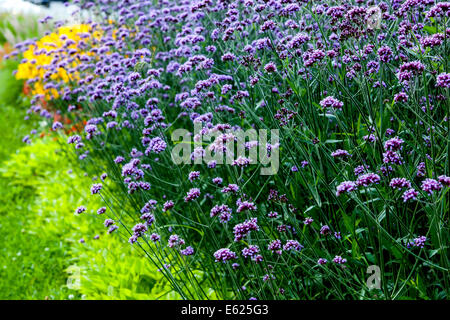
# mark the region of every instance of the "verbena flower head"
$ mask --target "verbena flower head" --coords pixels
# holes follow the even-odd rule
[[[359,165],[361,166],[357,166],[354,170],[354,174],[358,176],[359,175],[365,172],[368,172],[369,167],[366,165]]]
[[[102,184],[93,184],[91,188],[91,194],[98,194],[102,188],[103,187]]]
[[[160,241],[161,237],[160,235],[156,233],[152,233],[150,236],[150,240],[154,242],[155,242],[155,243]]]
[[[174,206],[174,202],[171,200],[169,200],[165,202],[163,206],[163,211],[165,212],[173,208]]]
[[[344,105],[343,102],[340,101],[332,96],[328,96],[319,102],[320,106],[325,109],[329,108],[338,109],[342,109],[343,105]]]
[[[242,252],[242,256],[245,258],[251,258],[253,259],[259,254],[260,250],[258,246],[254,245],[250,245],[249,247],[243,249]]]
[[[108,229],[108,233],[110,234],[117,230],[119,227],[117,225],[113,225]]]
[[[229,184],[229,185],[225,187],[220,191],[223,193],[237,193],[239,189],[239,186],[235,184]]]
[[[449,176],[441,175],[438,177],[438,181],[444,186],[450,187],[450,178]]]
[[[419,248],[424,248],[425,244],[426,240],[427,242],[427,237],[423,236],[420,236],[416,238],[410,243],[409,243],[408,247],[410,246],[421,247]]]
[[[268,246],[268,251],[269,249],[272,253],[281,254],[282,252],[282,244],[281,240],[277,239],[270,242]]]
[[[232,165],[240,167],[246,167],[251,163],[251,159],[244,157],[240,156],[235,160],[233,161]]]
[[[187,247],[179,252],[181,253],[181,254],[185,256],[189,256],[194,254],[194,249],[190,246]]]
[[[168,247],[171,248],[175,247],[176,246],[181,246],[185,244],[184,238],[183,240],[180,236],[176,235],[171,235],[168,240]]]
[[[148,142],[148,147],[145,152],[146,155],[150,155],[152,152],[158,154],[162,152],[166,149],[167,145],[165,141],[158,137],[154,137],[156,138],[151,139],[149,143]]]
[[[250,231],[257,231],[259,230],[259,226],[257,224],[257,218],[252,218],[248,220],[246,220],[242,223],[235,225],[233,229],[234,237],[234,241],[239,241],[245,237]]]
[[[256,205],[252,202],[246,201],[242,201],[239,199],[236,204],[238,205],[238,207],[236,211],[238,213],[248,210],[251,211],[256,211],[257,209]]]
[[[198,171],[192,171],[191,173],[190,171],[188,178],[191,182],[199,178],[200,174],[200,172]]]
[[[361,186],[369,186],[373,184],[377,184],[379,183],[381,179],[379,175],[374,173],[368,173],[358,176],[356,183],[356,185]]]
[[[214,253],[215,262],[222,262],[224,263],[230,260],[237,259],[237,257],[236,253],[227,248],[223,248],[218,250]]]
[[[112,219],[106,219],[104,222],[104,226],[107,227],[109,227],[115,223]]]
[[[333,262],[337,264],[345,264],[347,261],[347,259],[343,258],[340,256],[336,256],[333,258]]]
[[[421,177],[425,176],[426,172],[426,166],[425,162],[421,162],[417,167],[417,174],[416,172],[417,177]]]
[[[186,196],[185,197],[184,199],[186,203],[187,202],[197,199],[200,195],[200,189],[196,188],[191,188],[193,189],[190,189]]]
[[[332,157],[337,158],[341,158],[345,159],[351,157],[350,153],[348,151],[340,149],[336,149],[338,150],[332,152],[331,155]]]
[[[269,212],[267,215],[269,218],[276,218],[278,217],[278,213],[274,211]]]
[[[417,200],[417,197],[419,193],[413,188],[411,188],[409,189],[403,193],[402,197],[404,202],[410,201],[411,200]]]
[[[401,150],[402,146],[402,145],[404,142],[404,140],[400,138],[396,137],[394,137],[385,142],[384,147],[384,148],[387,152],[389,150],[394,151]]]
[[[450,73],[442,73],[437,76],[436,85],[437,87],[446,88],[450,88]]]
[[[393,178],[390,183],[390,187],[391,187],[394,189],[411,188],[411,183],[405,178]]]
[[[139,235],[140,236],[145,233],[148,229],[146,225],[141,223],[139,223],[136,225],[131,229],[134,233]]]
[[[394,164],[399,165],[403,164],[403,159],[401,155],[397,152],[389,150],[384,153],[383,154],[383,162],[387,164]]]
[[[283,250],[286,251],[300,251],[304,248],[298,241],[294,240],[287,240],[284,246],[283,245]]]
[[[268,73],[272,73],[277,71],[276,65],[272,62],[270,62],[264,66],[264,70]]]
[[[80,214],[86,211],[87,210],[85,206],[79,206],[76,210],[75,212],[78,214]]]
[[[421,186],[422,190],[426,192],[430,195],[432,195],[434,191],[438,191],[442,189],[442,184],[436,180],[428,178],[423,181],[422,180]]]
[[[385,46],[380,47],[377,52],[378,55],[380,60],[381,61],[385,63],[390,62],[393,56],[393,52],[392,50],[389,46],[383,45]]]
[[[345,181],[338,185],[337,187],[336,196],[340,196],[343,193],[349,193],[357,190],[357,185],[355,182],[351,181]]]
[[[330,232],[331,231],[329,226],[327,225],[323,225],[325,226],[322,226],[320,230],[320,234],[324,235],[328,235]]]

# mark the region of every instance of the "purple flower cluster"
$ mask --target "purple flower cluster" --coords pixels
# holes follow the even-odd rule
[[[337,186],[336,196],[338,196],[338,197],[343,193],[349,193],[357,190],[357,185],[355,182],[351,181],[345,181],[343,182]]]
[[[341,257],[342,256],[336,256],[333,258],[333,262],[337,264],[344,264],[348,261],[346,259]]]
[[[224,263],[228,261],[233,259],[237,259],[237,257],[236,253],[227,248],[223,248],[218,250],[214,253],[215,262],[222,262]]]
[[[437,76],[436,85],[438,87],[446,88],[450,88],[450,73],[442,73]]]
[[[404,192],[402,196],[404,202],[406,202],[410,200],[417,200],[417,197],[419,193],[413,188],[411,188]]]
[[[258,246],[254,245],[250,245],[250,246],[243,249],[242,252],[242,256],[245,258],[251,258],[253,261],[258,262],[262,261],[263,259],[263,257],[259,254],[260,250]]]
[[[377,52],[379,58],[381,62],[387,63],[392,60],[393,54],[392,49],[388,46],[384,45],[379,48]]]
[[[222,204],[224,205],[217,205],[212,208],[210,214],[211,217],[219,216],[219,219],[221,223],[225,223],[229,221],[232,217],[232,209],[227,206],[228,205]]]
[[[438,191],[442,189],[442,185],[438,180],[428,178],[423,181],[422,180],[421,189],[426,192],[430,195],[432,195],[434,191]]]
[[[386,141],[384,145],[384,149],[387,151],[396,151],[401,150],[402,146],[402,145],[404,142],[404,140],[400,138],[396,137],[395,137]]]
[[[221,191],[223,192],[221,193],[237,193],[239,189],[239,186],[235,184],[229,184],[229,185],[224,187]]]
[[[194,253],[194,249],[190,246],[188,246],[184,249],[183,249],[180,251],[181,255],[188,256],[193,255]]]
[[[98,194],[102,188],[103,187],[102,184],[93,184],[91,188],[91,194]]]
[[[193,188],[188,191],[186,196],[184,197],[184,201],[187,202],[197,199],[200,195],[200,189],[196,188]]]
[[[368,186],[372,184],[377,184],[379,183],[381,179],[379,175],[374,173],[368,173],[358,176],[356,183],[356,185],[361,186]]]
[[[320,230],[320,234],[324,235],[328,235],[331,231],[329,226],[327,225],[323,225],[325,226],[322,226]]]
[[[174,203],[172,200],[169,200],[165,202],[163,206],[163,211],[165,212],[173,208],[175,204]]]
[[[281,240],[277,239],[270,242],[268,246],[268,250],[269,250],[273,253],[279,254],[279,256],[282,252],[282,244]]]
[[[411,182],[409,181],[405,178],[393,178],[390,183],[390,187],[391,187],[394,189],[411,188]]]
[[[118,227],[119,226],[115,225],[115,221],[111,219],[107,219],[104,221],[104,225],[106,228],[110,228],[108,229],[108,233],[111,233],[118,229]]]
[[[241,199],[238,199],[238,201],[236,203],[238,207],[236,211],[238,213],[248,210],[249,211],[256,211],[257,209],[256,205],[252,202],[246,201],[241,201]]]
[[[90,32],[77,34],[77,41],[61,36],[62,49],[40,48],[34,39],[18,44],[9,56],[20,58],[28,50],[53,62],[41,67],[42,75],[26,82],[32,89],[27,117],[37,115],[47,120],[52,135],[70,132],[67,143],[79,159],[108,185],[108,194],[103,194],[101,182],[92,184],[91,194],[101,194],[108,204],[108,213],[127,212],[132,220],[104,220],[109,233],[140,216],[140,221],[131,228],[130,244],[149,238],[161,252],[170,254],[159,266],[164,272],[173,262],[170,255],[196,256],[195,268],[206,268],[204,274],[224,277],[224,283],[237,283],[236,293],[245,299],[258,292],[258,298],[296,286],[298,280],[289,278],[293,274],[298,277],[331,267],[326,257],[335,264],[344,265],[348,260],[334,253],[357,254],[346,240],[348,223],[341,215],[351,217],[367,211],[380,212],[388,207],[393,221],[404,218],[409,231],[394,222],[388,229],[394,239],[405,239],[406,234],[419,234],[429,221],[425,214],[418,227],[416,214],[436,209],[430,199],[413,203],[427,195],[442,195],[450,185],[446,155],[439,147],[448,143],[448,92],[450,76],[445,67],[445,44],[450,33],[443,22],[450,17],[449,2],[427,0],[387,1],[195,0],[140,1],[136,0],[98,1],[75,0],[81,9],[103,18],[85,22]],[[235,147],[279,156],[276,176],[254,174],[264,165],[243,154],[222,165],[221,158],[234,156]],[[258,137],[251,137],[245,142],[238,140],[239,134],[249,129],[280,129],[279,141],[264,141]],[[216,262],[232,261],[232,276],[211,268],[209,247],[220,248],[213,255]],[[189,130],[184,136],[189,142],[179,144],[172,139],[179,127]],[[58,93],[58,98],[50,99],[44,94],[33,94],[40,81],[48,92]],[[183,165],[175,165],[170,151],[183,151]],[[253,279],[269,281],[267,289],[254,291]],[[409,246],[424,247],[426,237],[413,239]],[[358,220],[358,228],[371,231],[367,221]],[[303,255],[301,273],[292,265]],[[22,140],[29,144],[38,131],[33,131]],[[393,199],[401,196],[405,205],[394,205]],[[306,279],[311,293],[316,287],[315,282]],[[60,81],[58,73],[65,73],[69,81]],[[376,241],[377,235],[369,231],[366,236]],[[294,289],[285,298],[297,297]],[[237,221],[232,230],[228,221]],[[96,211],[104,215],[106,206]],[[82,205],[75,212],[86,212]],[[363,248],[367,246],[363,237],[360,242]],[[309,245],[305,251],[299,241]],[[240,290],[244,282],[248,290]],[[205,216],[210,207],[210,219]]]
[[[168,240],[168,247],[171,248],[184,245],[185,243],[184,239],[183,239],[179,236],[175,234],[173,235],[171,235]]]
[[[79,206],[76,210],[75,212],[78,214],[80,214],[86,211],[87,210],[85,206]]]
[[[424,248],[425,244],[425,243],[427,240],[428,239],[424,236],[419,236],[412,241],[407,244],[407,247],[410,248],[412,246],[423,248]]]
[[[332,96],[328,96],[319,102],[320,106],[325,109],[329,108],[338,109],[342,109],[343,105],[344,105],[343,102],[340,101]]]
[[[337,149],[331,153],[331,156],[334,158],[341,158],[345,159],[351,157],[351,155],[348,151],[340,149]]]
[[[132,228],[133,234],[129,239],[129,241],[132,245],[134,243],[138,240],[138,238],[143,236],[143,235],[148,229],[146,225],[141,223],[140,223],[138,224],[137,224]]]
[[[234,241],[239,241],[243,239],[250,231],[258,231],[259,227],[257,223],[258,219],[256,218],[252,218],[248,220],[246,220],[242,223],[235,225],[233,229],[234,237]]]
[[[190,171],[188,178],[191,182],[199,178],[200,174],[200,172],[198,171],[192,171],[191,173]]]
[[[294,240],[287,240],[285,244],[284,246],[283,244],[283,250],[286,251],[297,251],[297,252],[301,251],[304,247],[298,241]]]
[[[440,183],[444,186],[450,187],[450,178],[449,176],[441,175],[438,178],[439,183]]]

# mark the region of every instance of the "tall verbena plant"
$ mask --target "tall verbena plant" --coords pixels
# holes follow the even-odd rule
[[[128,1],[78,2],[81,7],[105,18],[91,27],[102,36],[87,39],[54,56],[47,87],[61,91],[61,98],[49,102],[52,110],[72,123],[84,123],[82,132],[74,132],[67,141],[75,146],[67,157],[77,157],[83,166],[98,173],[104,181],[93,185],[90,193],[103,199],[106,205],[97,212],[106,216],[105,226],[142,250],[183,298],[210,298],[213,291],[218,298],[263,299],[447,299],[449,286],[448,234],[449,194],[449,123],[448,22],[450,3],[435,1],[212,1]],[[254,148],[264,151],[255,160],[247,154],[226,164],[202,161],[204,154],[232,157],[236,136],[251,128],[270,130],[279,137],[279,144],[253,137],[240,143],[249,154]],[[33,98],[31,110],[51,120],[53,131],[65,126],[39,104],[41,95]],[[50,76],[61,68],[73,75],[70,84],[53,83]],[[267,175],[261,175],[262,162],[273,155],[279,156]],[[179,128],[189,132],[171,140]],[[186,152],[182,162],[176,156]]]

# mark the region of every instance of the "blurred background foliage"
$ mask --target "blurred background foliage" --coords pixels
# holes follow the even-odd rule
[[[33,15],[25,14],[13,14],[9,12],[0,12],[0,44],[10,43],[10,45],[14,45],[20,42],[28,39],[32,39],[42,35],[48,29],[47,25],[40,24],[37,16]]]

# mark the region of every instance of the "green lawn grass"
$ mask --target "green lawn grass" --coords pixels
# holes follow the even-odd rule
[[[61,289],[61,285],[65,283],[64,264],[65,253],[59,239],[50,239],[43,237],[38,233],[30,231],[30,226],[33,222],[33,213],[29,209],[36,197],[36,189],[28,185],[17,184],[12,177],[7,177],[0,175],[0,295],[0,299],[29,299],[62,298],[65,293]],[[22,138],[33,128],[33,123],[24,121],[25,111],[23,107],[17,106],[5,105],[5,102],[11,103],[17,101],[20,90],[20,86],[12,79],[10,68],[0,69],[0,80],[2,84],[0,91],[0,169],[4,166],[5,162],[17,154],[24,145]],[[34,180],[31,175],[29,182]]]
[[[64,264],[65,253],[59,239],[50,239],[42,237],[39,233],[30,231],[30,225],[33,221],[33,212],[29,210],[36,196],[36,190],[32,187],[14,183],[14,179],[0,175],[0,280],[0,299],[43,299],[47,297],[56,298],[62,298],[64,293],[61,289],[61,285],[65,283]],[[31,128],[31,124],[27,124],[23,120],[25,113],[21,108],[3,105],[0,109],[0,146],[0,169],[6,160],[15,155],[23,145],[22,138]]]
[[[48,137],[43,139],[33,135],[34,142],[30,145],[24,144],[21,139],[36,127],[36,122],[23,120],[26,115],[24,104],[20,97],[21,86],[11,77],[11,68],[0,69],[1,87],[10,89],[0,91],[0,271],[0,299],[173,299],[178,297],[163,279],[162,275],[125,241],[114,235],[107,235],[102,223],[104,217],[97,217],[95,212],[100,206],[99,199],[87,198],[78,190],[87,190],[93,179],[84,175],[80,168],[72,167],[62,155],[61,142]],[[80,287],[67,287],[68,279],[74,276],[72,270],[80,270]],[[88,207],[88,212],[81,216],[74,214],[75,209],[82,204]],[[101,235],[97,241],[93,239],[95,235]],[[80,238],[85,239],[85,243],[79,243]]]
[[[70,165],[64,158],[60,142],[48,137],[35,141],[32,145],[20,148],[0,169],[3,182],[8,184],[4,194],[10,198],[9,205],[3,204],[1,210],[5,211],[0,218],[4,232],[0,239],[3,249],[1,264],[6,267],[2,270],[0,289],[4,299],[83,299],[138,299],[177,298],[156,268],[149,265],[144,258],[125,241],[116,235],[108,235],[102,224],[103,217],[98,217],[95,212],[101,205],[99,199],[86,196],[78,190],[86,190],[92,181],[91,177],[85,176],[81,170],[75,167],[71,170]],[[80,287],[67,287],[68,279],[78,274],[80,278]],[[74,214],[75,208],[82,204],[89,209],[81,215]],[[84,238],[84,243],[80,243],[80,238]],[[93,239],[98,234],[100,239]]]
[[[86,197],[78,190],[85,190],[93,180],[76,167],[69,171],[70,165],[63,157],[60,142],[50,138],[38,139],[31,146],[24,146],[10,139],[5,141],[12,152],[4,157],[0,169],[0,299],[155,299],[159,298],[173,299],[178,297],[171,289],[156,268],[149,265],[144,258],[125,241],[116,235],[108,235],[102,224],[102,217],[97,217],[95,211],[101,205],[98,198]],[[76,288],[68,288],[67,283],[73,270],[79,270],[81,285]],[[82,204],[88,206],[88,211],[82,215],[74,215],[74,209]],[[101,236],[97,241],[93,238],[97,235]],[[86,243],[78,242],[82,237]]]

